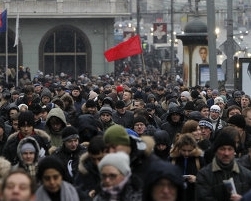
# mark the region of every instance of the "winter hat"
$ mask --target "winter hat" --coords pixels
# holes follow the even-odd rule
[[[43,98],[45,96],[50,98],[50,101],[52,99],[52,95],[50,90],[46,88],[44,88],[41,94],[41,98]]]
[[[197,99],[199,96],[200,95],[198,91],[197,90],[193,90],[192,92],[191,90],[191,96],[193,99]]]
[[[213,126],[210,120],[210,119],[205,118],[199,121],[199,126],[207,127],[211,130],[213,130]]]
[[[120,85],[116,87],[117,94],[118,93],[124,91],[124,90],[123,86],[120,86]]]
[[[232,135],[226,131],[230,128],[225,127],[228,129],[226,130],[226,129],[223,128],[219,133],[213,144],[213,149],[215,153],[219,147],[224,146],[232,146],[236,151],[236,146],[235,137],[236,136]]]
[[[202,114],[198,111],[193,111],[189,113],[189,119],[197,121],[199,121],[203,118]]]
[[[118,152],[116,153],[110,153],[103,157],[99,164],[98,163],[99,172],[101,172],[102,168],[105,166],[112,166],[116,168],[125,176],[126,176],[131,173],[130,165],[130,161],[129,157],[126,153],[122,152]]]
[[[219,106],[217,105],[212,105],[210,108],[210,112],[213,112],[220,113],[221,110]]]
[[[62,131],[62,141],[64,142],[71,139],[79,139],[79,133],[77,129],[75,127],[71,126],[66,126]]]
[[[215,89],[212,91],[212,95],[216,95],[216,97],[219,93],[217,89]]]
[[[145,124],[143,125],[147,125],[147,122],[145,117],[141,116],[136,116],[138,117],[134,117],[133,125],[137,124],[135,123],[140,123],[138,122]]]
[[[99,110],[100,114],[101,116],[103,113],[107,113],[111,115],[112,115],[112,108],[111,107],[106,105],[106,106],[101,107],[100,112]]]
[[[240,98],[242,95],[241,91],[235,91],[233,95],[234,98]]]
[[[94,100],[92,99],[88,99],[86,102],[85,106],[88,108],[92,107],[96,107],[97,106]]]
[[[180,96],[185,96],[183,97],[190,98],[191,97],[189,92],[188,91],[184,91],[182,92],[181,92]]]
[[[28,111],[20,112],[20,113],[18,117],[18,126],[20,127],[28,125],[30,126],[34,126],[35,124],[34,118],[34,114],[31,111],[27,110]]]
[[[27,151],[34,152],[35,154],[36,150],[33,144],[29,142],[25,143],[21,146],[20,152],[21,150],[21,153],[23,153]]]
[[[189,101],[185,104],[184,109],[185,110],[193,110],[191,111],[195,110],[195,106],[193,101]]]
[[[38,163],[37,178],[37,179],[41,181],[44,173],[47,169],[54,169],[56,170],[62,175],[63,179],[63,180],[67,180],[65,169],[61,161],[61,160],[54,156],[47,156],[40,160],[40,162]]]
[[[25,104],[19,104],[18,107],[19,111],[22,107],[26,107],[27,111],[28,110],[28,106]]]
[[[111,126],[105,131],[104,136],[104,140],[106,144],[117,145],[121,145],[130,146],[130,140],[129,136],[126,131],[124,127],[120,125],[116,124]]]
[[[125,107],[125,102],[121,100],[118,100],[115,105],[115,106],[117,109],[121,109]]]
[[[96,98],[98,95],[96,92],[92,91],[90,91],[89,94],[89,99],[93,99],[92,100]]]
[[[37,115],[41,113],[42,111],[42,106],[38,104],[31,104],[33,105],[29,106],[29,110],[33,112],[33,114]]]
[[[236,115],[231,116],[228,121],[228,124],[231,124],[243,129],[245,129],[246,125],[246,122],[244,116],[240,114],[236,114]]]
[[[223,98],[219,96],[218,98],[217,96],[214,100],[214,105],[217,105],[217,103],[224,103],[224,102]]]

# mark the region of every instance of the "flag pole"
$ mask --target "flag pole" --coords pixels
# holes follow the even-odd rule
[[[5,49],[6,55],[5,53],[6,57],[6,66],[5,71],[6,79],[6,83],[8,83],[8,76],[7,72],[8,68],[8,13],[7,11],[6,18],[6,25],[5,40],[5,44],[6,48]]]
[[[19,60],[19,12],[18,12],[16,20],[16,33],[14,47],[18,48],[17,49],[16,65],[16,86],[17,86],[19,85],[18,80],[19,80],[18,76]]]

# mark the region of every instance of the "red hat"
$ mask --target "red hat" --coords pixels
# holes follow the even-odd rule
[[[118,94],[119,92],[124,91],[123,87],[122,86],[118,86],[117,85],[116,90]]]

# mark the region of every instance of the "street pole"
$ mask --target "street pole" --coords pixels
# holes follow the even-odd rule
[[[227,48],[225,48],[226,50],[227,61],[226,74],[226,79],[225,88],[228,90],[233,90],[234,88],[234,61],[233,57],[234,53],[234,47],[233,30],[233,26],[232,7],[233,7],[232,4],[233,4],[232,0],[228,0],[227,3],[227,39],[226,44]]]
[[[214,0],[207,0],[207,21],[208,35],[208,39],[209,57],[209,64],[210,82],[210,86],[212,89],[216,89],[218,88],[217,69],[216,49],[216,43],[215,24],[215,4]]]
[[[175,55],[174,52],[174,19],[172,18],[174,18],[173,14],[174,16],[173,4],[173,0],[171,0],[171,67],[170,71],[171,81],[174,82],[176,77],[176,71],[174,59],[175,59],[174,56]]]

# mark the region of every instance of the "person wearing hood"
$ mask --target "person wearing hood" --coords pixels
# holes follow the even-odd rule
[[[61,137],[63,128],[65,128],[67,124],[65,115],[62,109],[58,108],[52,108],[48,114],[47,116],[45,128],[46,132],[51,136],[51,145],[57,147],[59,147],[62,143],[62,139]]]
[[[147,171],[147,176],[144,181],[145,181],[143,188],[143,196],[142,201],[181,201],[183,200],[183,184],[184,180],[183,180],[181,171],[178,167],[168,162],[161,160],[154,160],[150,165]]]
[[[186,187],[184,191],[184,201],[196,200],[195,199],[195,185],[197,172],[205,165],[205,162],[202,156],[202,151],[198,146],[192,134],[193,133],[185,133],[179,135],[170,152],[170,156],[169,161],[173,164],[177,166],[182,170],[185,181]]]
[[[172,142],[171,141],[168,133],[164,130],[159,130],[159,129],[155,131],[153,136],[154,138],[155,143],[154,148],[154,153],[159,157],[165,161],[167,161],[169,157],[170,153],[171,146]]]
[[[69,182],[72,183],[77,172],[79,160],[80,155],[81,155],[86,152],[86,147],[80,145],[79,140],[79,135],[78,131],[75,127],[71,126],[66,126],[62,131],[62,136],[61,134],[62,140],[62,145],[53,152],[52,155],[60,159],[66,169],[66,174]]]
[[[19,159],[18,165],[17,163],[14,167],[15,168],[22,168],[31,175],[32,178],[35,179],[37,168],[38,161],[40,157],[40,148],[38,142],[32,137],[26,137],[20,141],[17,147],[17,155]]]
[[[81,145],[84,142],[88,142],[95,136],[104,134],[103,133],[103,127],[102,123],[93,116],[94,115],[88,114],[83,114],[78,117],[78,123],[79,137],[79,141]]]
[[[17,148],[20,141],[25,138],[29,136],[35,138],[38,143],[40,147],[40,156],[47,155],[49,154],[49,149],[51,146],[51,142],[50,137],[45,131],[37,129],[34,129],[35,122],[34,119],[34,115],[30,110],[23,112],[22,111],[18,117],[18,123],[19,131],[18,131],[14,133],[9,136],[3,150],[3,156],[8,160],[14,165],[18,163],[19,162],[19,158],[17,156]]]
[[[184,114],[182,108],[178,107],[172,107],[174,108],[170,108],[168,115],[166,119],[166,122],[161,125],[161,129],[164,130],[165,130],[169,133],[171,141],[173,142],[175,138],[176,134],[181,132],[182,127],[184,123]]]

